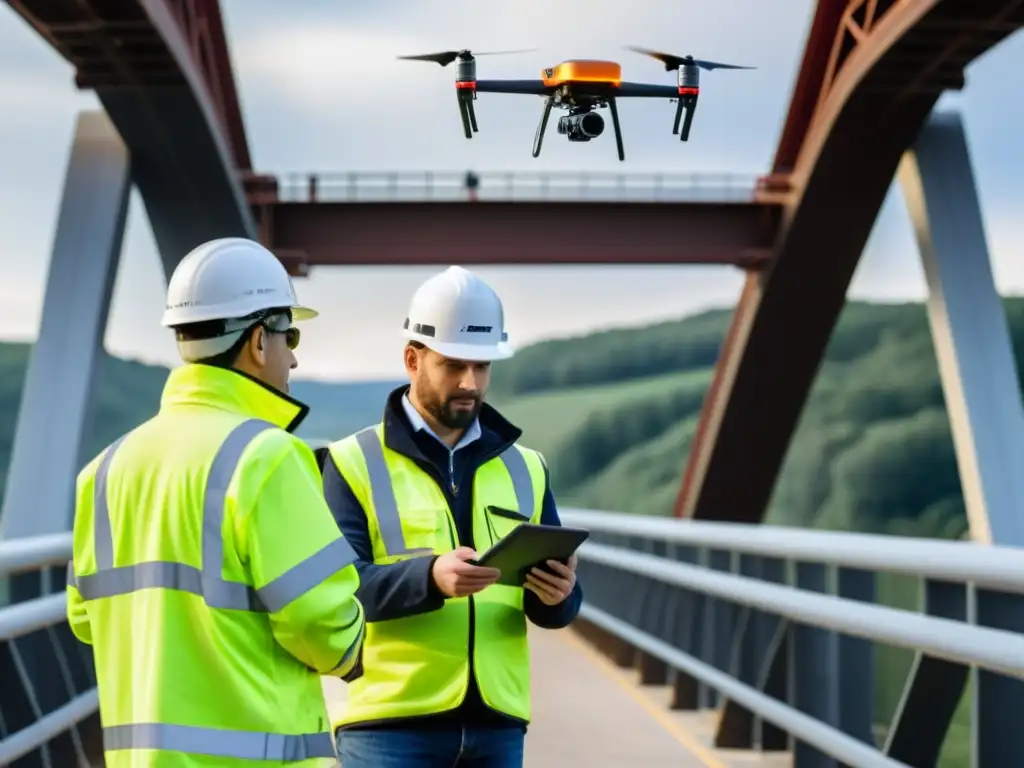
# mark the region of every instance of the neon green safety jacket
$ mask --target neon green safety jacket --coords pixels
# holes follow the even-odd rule
[[[157,415],[111,445],[82,470],[78,478],[73,553],[68,576],[68,619],[76,637],[93,646],[107,768],[238,766],[335,766],[333,745],[319,676],[346,676],[358,667],[365,626],[362,607],[354,597],[358,584],[354,552],[341,535],[322,496],[319,471],[311,448],[289,433],[306,414],[306,407],[238,372],[195,363],[171,371]]]
[[[458,707],[466,695],[471,669],[485,704],[493,709],[527,722],[530,718],[530,658],[522,588],[495,584],[470,597],[448,598],[440,610],[387,621],[368,622],[364,650],[364,675],[349,685],[347,703],[332,727],[441,713]],[[375,564],[384,565],[415,557],[443,554],[455,550],[458,540],[456,524],[442,489],[432,477],[409,458],[384,446],[383,425],[377,425],[330,445],[330,456],[366,513]],[[483,550],[491,546],[524,522],[539,522],[547,480],[542,457],[537,452],[515,444],[477,469],[473,483],[473,537]]]

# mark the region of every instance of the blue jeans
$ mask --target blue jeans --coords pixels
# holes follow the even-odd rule
[[[523,768],[525,729],[516,727],[481,728],[449,726],[435,729],[412,729],[408,730],[385,728],[339,731],[336,742],[342,768]]]

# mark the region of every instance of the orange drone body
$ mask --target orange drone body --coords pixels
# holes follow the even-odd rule
[[[616,85],[621,82],[621,65],[617,62],[598,60],[570,60],[561,63],[551,68],[542,69],[542,81],[545,87],[557,87],[565,84],[576,83],[604,83]]]

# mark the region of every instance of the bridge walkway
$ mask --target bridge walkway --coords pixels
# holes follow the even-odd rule
[[[626,765],[647,768],[788,768],[793,764],[789,753],[763,756],[753,753],[712,749],[710,743],[714,712],[684,713],[668,710],[669,687],[639,686],[634,672],[617,668],[572,629],[548,631],[531,628],[532,669],[534,714],[527,738],[525,768],[566,768],[573,765],[590,768],[621,768]],[[331,712],[345,700],[345,685],[336,679],[324,679],[324,693]]]

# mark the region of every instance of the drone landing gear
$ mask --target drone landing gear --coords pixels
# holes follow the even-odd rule
[[[468,88],[457,88],[456,92],[458,99],[460,114],[464,130],[465,137],[471,140],[473,132],[478,132],[478,128],[473,103],[475,96],[475,90]]]
[[[618,159],[624,162],[624,148],[617,106],[617,102],[615,96],[610,96],[608,100],[608,104],[612,120],[617,149]]]
[[[536,158],[540,155],[545,131],[550,115],[554,101],[554,95],[550,95],[546,98],[541,118],[535,133],[532,156]]]
[[[677,102],[677,108],[674,121],[673,130],[673,134],[680,134],[681,141],[687,141],[697,105],[698,95],[680,95]],[[685,118],[683,121],[682,132],[680,133],[680,123],[685,109]]]

